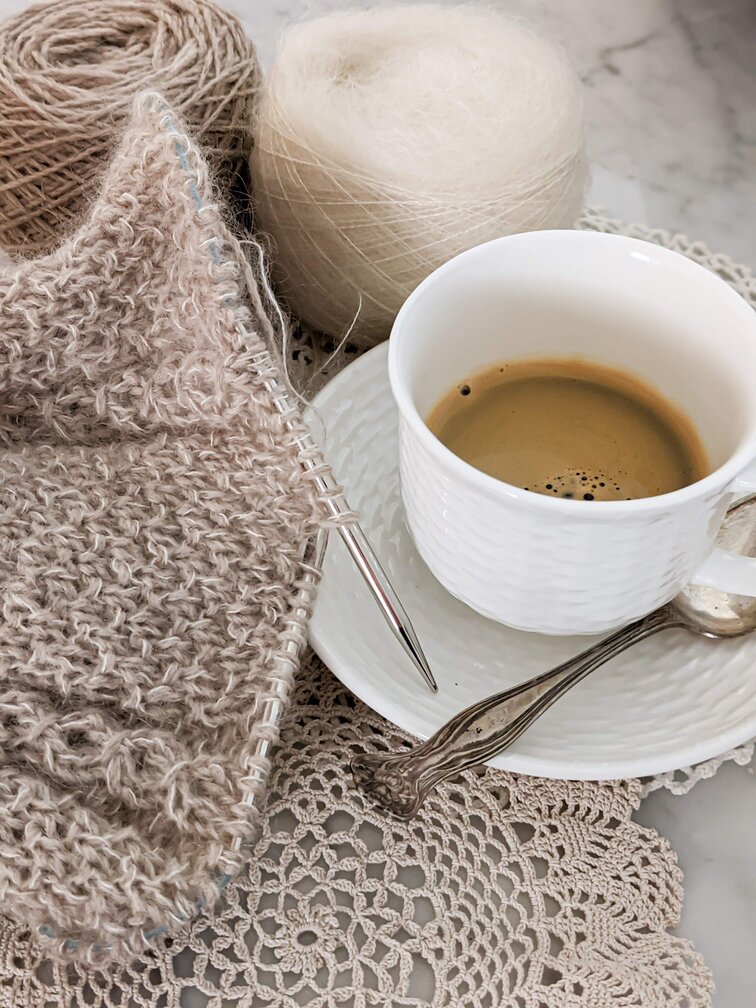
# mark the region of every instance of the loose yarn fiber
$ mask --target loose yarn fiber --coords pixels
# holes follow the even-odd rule
[[[275,277],[295,314],[314,327],[339,338],[349,329],[367,345],[387,337],[396,311],[415,286],[443,261],[476,244],[517,231],[573,226],[582,207],[586,176],[579,83],[560,51],[521,24],[483,7],[416,5],[332,14],[291,28],[283,37],[258,109],[256,145],[251,162],[257,224],[272,238]]]
[[[28,257],[53,249],[72,230],[94,193],[100,176],[127,121],[135,94],[153,89],[159,90],[194,130],[222,184],[237,190],[248,176],[247,162],[252,142],[252,105],[261,80],[255,50],[237,19],[208,0],[59,0],[30,8],[0,25],[0,244],[12,254]]]

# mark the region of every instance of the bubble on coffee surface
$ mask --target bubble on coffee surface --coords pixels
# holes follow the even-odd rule
[[[555,474],[538,483],[532,483],[523,489],[548,496],[589,501],[602,501],[631,499],[622,485],[622,474],[610,475],[605,473],[588,470],[569,469]]]

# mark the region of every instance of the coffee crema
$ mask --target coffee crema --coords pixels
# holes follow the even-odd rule
[[[569,359],[536,359],[499,364],[474,373],[445,393],[427,416],[427,426],[451,451],[478,469],[509,484],[541,494],[588,501],[629,500],[665,494],[695,482],[711,472],[705,449],[691,420],[649,384],[633,374],[579,358]]]

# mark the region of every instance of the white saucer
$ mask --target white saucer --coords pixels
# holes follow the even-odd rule
[[[316,399],[310,423],[352,506],[361,513],[362,525],[410,615],[439,684],[439,693],[432,695],[392,635],[338,536],[331,536],[310,632],[312,647],[344,684],[379,714],[418,737],[427,737],[462,707],[549,668],[590,645],[591,637],[554,638],[514,631],[484,618],[450,596],[433,577],[417,554],[404,522],[397,470],[397,418],[387,379],[387,348],[385,344],[364,355],[329,383]],[[593,674],[558,703],[491,765],[517,772],[562,779],[613,779],[661,773],[711,758],[756,736],[756,634],[739,641],[710,641],[683,631],[667,631],[627,652]]]

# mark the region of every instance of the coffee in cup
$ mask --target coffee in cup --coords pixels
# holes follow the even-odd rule
[[[508,484],[549,496],[588,501],[631,500],[669,493],[696,482],[711,472],[704,447],[693,422],[675,404],[635,374],[579,358],[544,358],[496,364],[464,377],[442,396],[426,418],[427,425],[445,446],[474,467]]]

